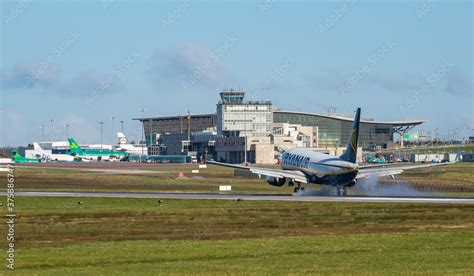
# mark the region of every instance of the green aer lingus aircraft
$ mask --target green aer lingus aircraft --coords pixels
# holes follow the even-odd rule
[[[68,138],[69,146],[70,148],[69,153],[74,156],[80,157],[84,161],[119,161],[129,155],[126,152],[109,150],[105,149],[82,149],[76,141],[72,138]]]
[[[34,158],[27,158],[21,155],[16,151],[13,151],[13,158],[12,158],[15,163],[40,163],[41,161],[40,159]]]

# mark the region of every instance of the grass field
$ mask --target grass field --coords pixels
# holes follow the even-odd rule
[[[71,169],[67,169],[20,167],[16,168],[16,178],[15,182],[17,190],[70,190],[93,191],[145,191],[192,192],[219,192],[219,185],[232,185],[233,192],[240,193],[253,193],[257,192],[274,193],[290,193],[293,189],[287,186],[279,188],[268,185],[265,180],[250,178],[234,178],[234,169],[216,166],[212,166],[212,168],[201,170],[199,174],[192,174],[191,171],[197,169],[197,165],[158,165],[145,168],[150,172],[142,173],[127,174],[115,173],[105,173],[94,171],[88,171]],[[184,172],[186,179],[180,179],[177,178],[179,172]],[[0,183],[6,182],[6,179],[1,178]],[[0,189],[4,189],[5,185],[1,185]]]
[[[473,274],[474,268],[474,205],[435,205],[417,204],[262,202],[167,200],[162,204],[153,199],[47,198],[20,198],[16,199],[17,220],[16,225],[17,250],[16,269],[17,274],[62,274],[66,273],[87,274],[175,273],[186,274],[230,273],[273,274],[344,273],[375,274],[385,273],[396,274],[404,273],[435,274]],[[2,239],[0,243],[3,249],[6,242]],[[78,201],[83,201],[84,205],[78,205]],[[6,211],[4,203],[2,212]]]
[[[432,147],[418,148],[404,149],[392,151],[384,151],[379,153],[386,154],[393,154],[393,155],[409,153],[441,153],[439,152],[448,153],[455,153],[459,151],[459,145],[446,145],[448,146],[440,147]],[[461,151],[466,152],[470,152],[474,151],[474,145],[470,144],[463,144],[461,147]]]

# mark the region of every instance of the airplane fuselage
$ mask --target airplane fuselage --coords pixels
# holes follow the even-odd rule
[[[317,152],[303,148],[294,148],[296,149],[291,149],[284,152],[281,159],[281,165],[283,170],[299,170],[306,174],[308,179],[311,183],[335,186],[353,186],[359,169],[357,164],[345,161],[335,156]]]
[[[43,156],[41,156],[41,159],[44,160],[51,162],[71,162],[75,161],[75,157],[70,155],[64,154],[43,154]]]
[[[107,161],[119,161],[122,157],[126,156],[127,153],[118,151],[100,150],[72,150],[71,153],[73,155],[79,157],[83,160],[94,161],[100,161],[98,160]]]

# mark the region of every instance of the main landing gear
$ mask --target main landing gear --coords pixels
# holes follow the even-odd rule
[[[345,186],[337,186],[337,196],[346,196],[347,194],[347,187]]]
[[[295,186],[296,183],[296,187],[294,187],[294,193],[296,193],[300,191],[305,191],[305,189],[300,182],[295,182],[294,180],[290,180],[288,183],[289,186],[291,187]]]
[[[302,184],[298,182],[296,187],[294,189],[294,193],[301,192],[299,191],[304,192],[305,190],[305,188],[301,185]]]

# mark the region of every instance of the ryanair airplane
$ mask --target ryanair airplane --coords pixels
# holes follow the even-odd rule
[[[294,190],[296,192],[305,190],[302,184],[316,184],[333,186],[337,188],[337,195],[347,195],[347,187],[352,187],[356,184],[358,180],[371,176],[389,176],[394,177],[394,175],[400,174],[405,170],[445,165],[457,162],[459,159],[459,153],[454,162],[417,165],[392,168],[382,168],[379,166],[359,166],[356,161],[358,143],[361,108],[358,108],[356,113],[346,151],[342,155],[338,157],[316,152],[310,149],[304,148],[296,148],[285,151],[282,155],[281,160],[281,165],[282,169],[271,169],[246,166],[210,161],[208,163],[217,165],[230,167],[238,169],[248,170],[256,174],[260,177],[265,176],[269,184],[275,186],[280,187],[288,183],[289,186],[296,186]]]

